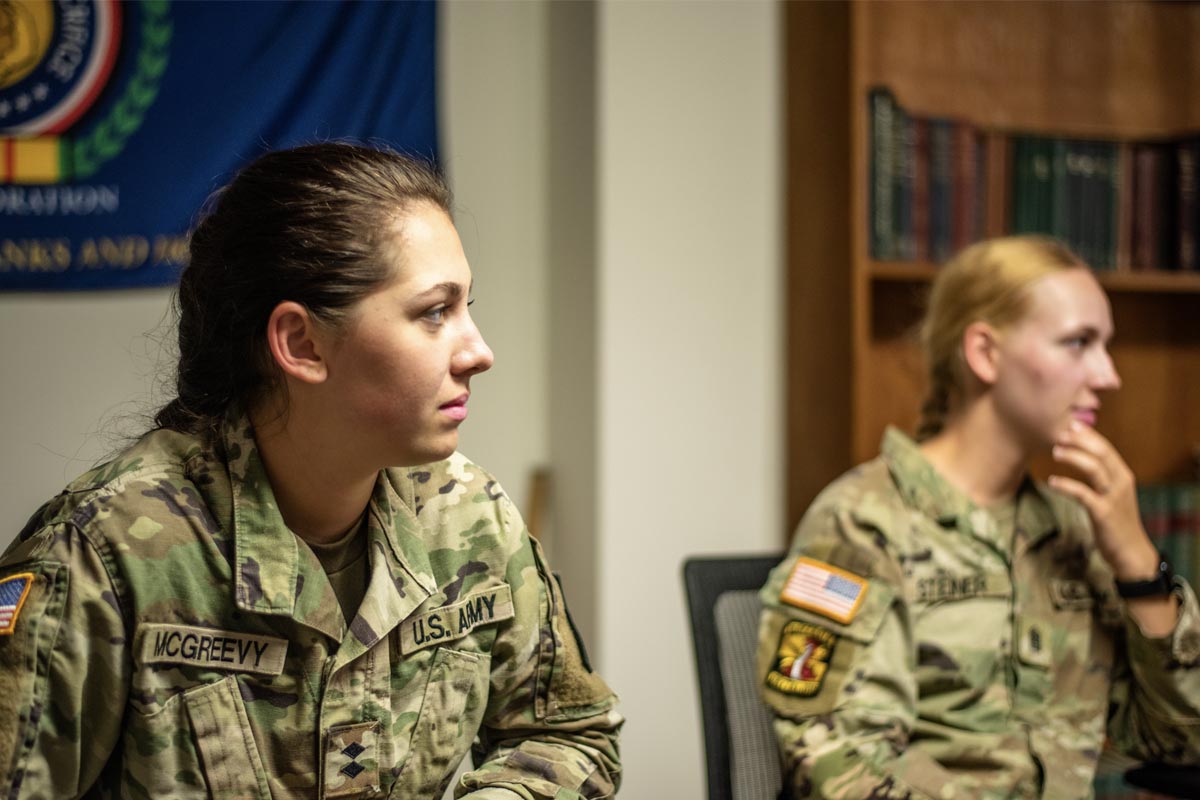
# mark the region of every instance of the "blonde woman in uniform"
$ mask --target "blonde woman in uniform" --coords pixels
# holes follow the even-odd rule
[[[1134,476],[1114,446],[1095,429],[1104,396],[1121,385],[1106,346],[1114,332],[1109,302],[1087,265],[1060,244],[1040,237],[1012,237],[975,244],[947,263],[935,280],[921,334],[931,385],[916,439],[889,428],[879,457],[836,480],[814,501],[798,528],[791,550],[764,587],[758,660],[764,698],[772,710],[785,772],[785,796],[824,798],[1087,798],[1105,740],[1141,759],[1186,763],[1200,758],[1200,614],[1194,594],[1155,550],[1138,516]],[[1061,469],[1044,485],[1029,478],[1030,460],[1048,453]]]

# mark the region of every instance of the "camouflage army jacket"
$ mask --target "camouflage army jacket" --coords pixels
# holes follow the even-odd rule
[[[825,490],[802,519],[791,550],[763,588],[758,667],[793,796],[829,798],[1088,798],[1104,740],[1137,757],[1182,762],[1200,756],[1200,613],[1192,589],[1179,580],[1180,620],[1172,636],[1148,640],[1123,610],[1108,567],[1093,546],[1090,523],[1081,507],[1027,480],[1005,525],[942,480],[909,438],[892,429],[884,437],[881,457],[848,473]]]
[[[599,798],[614,795],[619,775],[615,697],[587,665],[566,614],[562,595],[509,499],[488,474],[458,455],[434,465],[381,472],[366,517],[370,582],[357,615],[348,626],[317,556],[282,523],[246,419],[231,415],[220,446],[205,449],[195,438],[155,430],[112,462],[84,475],[38,512],[0,561],[0,650],[0,797],[245,798],[439,798],[472,745],[477,769],[462,776],[456,795],[474,798]]]

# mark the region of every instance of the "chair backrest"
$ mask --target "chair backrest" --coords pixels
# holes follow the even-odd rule
[[[776,800],[782,785],[782,774],[769,711],[759,698],[755,663],[758,623],[761,607],[757,594],[772,568],[782,560],[782,555],[688,558],[682,567],[690,615],[699,684],[704,736],[709,800]]]

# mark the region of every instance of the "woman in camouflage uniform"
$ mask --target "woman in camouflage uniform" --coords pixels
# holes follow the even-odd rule
[[[483,799],[610,797],[619,781],[616,698],[588,665],[566,615],[563,597],[513,505],[491,476],[456,452],[457,428],[467,415],[470,377],[491,367],[492,355],[468,313],[471,273],[451,220],[447,187],[429,168],[394,153],[347,144],[322,144],[267,154],[243,170],[216,198],[194,232],[180,290],[178,397],[157,415],[157,427],[114,460],[86,474],[38,511],[0,561],[0,681],[0,797],[440,798],[469,748],[476,764],[456,785],[457,796]]]
[[[916,442],[893,428],[884,435],[881,456],[835,481],[814,502],[799,526],[789,554],[764,587],[758,660],[764,697],[772,710],[791,796],[831,798],[1087,798],[1105,740],[1139,758],[1186,763],[1200,756],[1200,613],[1191,587],[1170,575],[1139,520],[1133,475],[1113,446],[1094,429],[1103,394],[1121,384],[1106,348],[1114,327],[1107,298],[1084,262],[1050,239],[1015,237],[972,245],[944,267],[935,281],[922,331],[931,388]],[[1029,463],[1048,454],[1060,471],[1046,486],[1028,478]]]

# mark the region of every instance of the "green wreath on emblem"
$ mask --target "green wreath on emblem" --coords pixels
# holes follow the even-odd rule
[[[99,123],[91,134],[75,141],[71,149],[73,177],[77,179],[90,177],[104,164],[120,153],[129,137],[141,126],[146,112],[156,99],[169,58],[169,47],[173,31],[169,15],[169,0],[145,0],[142,4],[141,46],[137,59],[136,71],[109,115]]]

